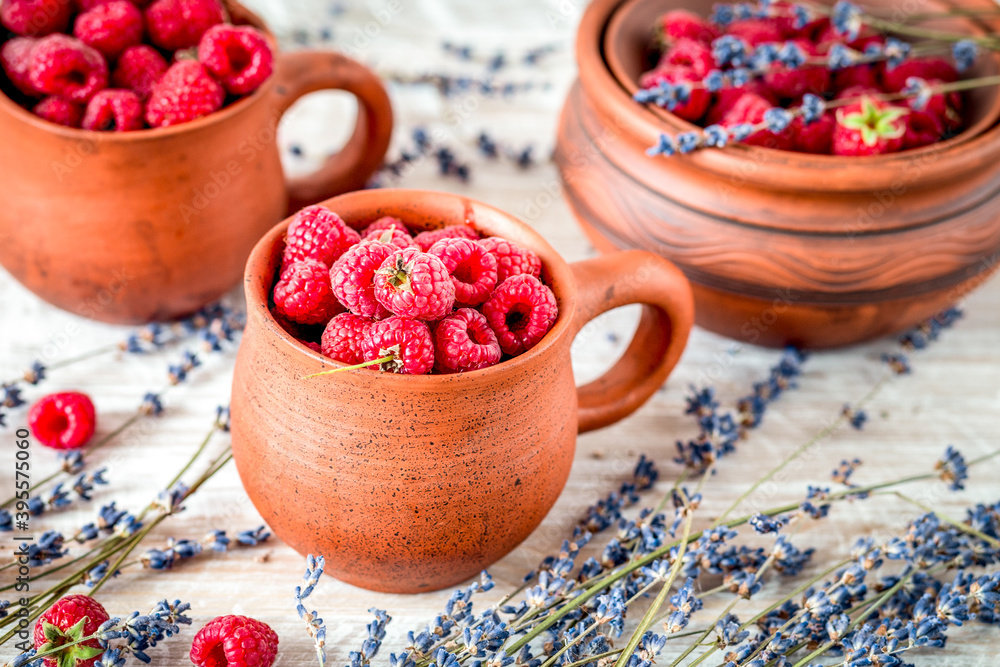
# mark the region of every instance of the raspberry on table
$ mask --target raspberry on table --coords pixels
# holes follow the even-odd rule
[[[497,260],[497,284],[501,283],[511,276],[523,274],[531,275],[537,278],[541,275],[542,264],[540,258],[532,251],[500,237],[487,237],[478,242]]]
[[[391,313],[375,298],[374,285],[375,275],[382,265],[398,248],[392,245],[372,240],[367,240],[359,243],[348,250],[335,262],[330,271],[333,292],[341,304],[354,314],[368,318],[385,318]]]
[[[237,95],[245,95],[253,92],[271,75],[273,67],[273,55],[264,34],[252,26],[237,26],[222,24],[209,28],[201,38],[198,47],[198,59],[213,76],[220,81],[229,93]]]
[[[39,94],[30,83],[29,72],[31,51],[38,40],[28,37],[16,37],[4,43],[0,50],[0,64],[12,84],[21,92],[30,96],[36,96]]]
[[[396,315],[424,320],[437,320],[451,312],[455,301],[455,288],[447,268],[439,258],[414,248],[398,249],[382,263],[374,277],[374,294],[379,303]]]
[[[293,262],[284,268],[273,290],[273,298],[276,311],[293,322],[301,324],[324,324],[342,310],[339,303],[333,294],[330,282],[330,273],[325,264],[312,258]]]
[[[124,132],[143,129],[143,105],[138,95],[131,90],[113,89],[106,89],[98,93],[88,102],[82,124],[83,129],[91,130]]]
[[[84,106],[56,96],[48,96],[31,109],[34,114],[50,122],[73,128],[80,128],[83,120],[84,112]]]
[[[111,619],[103,606],[95,599],[86,595],[76,594],[62,597],[40,615],[33,632],[33,645],[37,650],[47,643],[57,646],[72,644],[87,636],[95,634],[103,623]],[[44,667],[54,667],[65,665],[76,667],[92,667],[100,658],[103,652],[99,641],[94,638],[65,648],[59,652],[44,658]],[[89,657],[84,657],[96,649],[98,653]],[[74,630],[74,626],[82,620],[82,626]]]
[[[448,238],[437,241],[427,252],[437,257],[442,261],[449,272],[455,289],[455,303],[460,306],[476,306],[486,300],[497,284],[497,259],[482,244],[464,238]]]
[[[114,0],[95,7],[80,14],[76,19],[73,30],[74,36],[103,54],[110,60],[117,58],[126,48],[140,44],[143,37],[144,25],[142,12],[133,4],[126,0]]]
[[[551,290],[535,277],[527,274],[522,274],[508,278],[499,285],[491,296],[482,306],[482,312],[495,334],[503,352],[512,356],[521,354],[535,346],[551,328],[558,315],[558,307],[556,299]]]
[[[4,0],[0,5],[0,23],[10,31],[21,36],[41,37],[49,34],[65,32],[68,27],[72,9],[71,3],[67,0]]]
[[[34,437],[43,445],[56,449],[77,449],[87,444],[94,434],[96,427],[96,417],[94,405],[88,395],[72,391],[49,394],[38,400],[30,409],[28,415],[28,424]]]
[[[502,352],[496,336],[484,315],[472,308],[460,308],[437,324],[434,331],[434,338],[436,369],[443,373],[463,372],[477,370],[495,365],[501,360]]]
[[[225,92],[221,85],[195,60],[176,61],[163,75],[151,91],[146,111],[146,119],[151,127],[165,127],[185,123],[210,114],[220,109],[224,103]]]
[[[286,233],[283,260],[284,264],[303,259],[314,259],[322,262],[329,267],[352,246],[360,241],[360,235],[346,224],[337,214],[322,206],[315,205],[304,208],[297,212],[290,223]]]
[[[405,224],[398,219],[392,216],[383,216],[365,227],[362,233],[363,238],[367,238],[377,231],[384,231],[390,229],[397,229],[406,233],[409,235],[409,231]]]
[[[330,358],[351,365],[363,362],[362,341],[372,320],[352,313],[341,313],[330,320],[322,334],[320,348],[321,353]]]
[[[117,88],[131,89],[135,92],[144,100],[148,98],[154,86],[168,69],[168,64],[161,54],[155,49],[147,45],[142,44],[126,48],[119,57],[111,76],[111,84]]]
[[[424,231],[415,235],[414,239],[418,246],[425,252],[436,242],[443,238],[467,238],[471,240],[478,240],[479,236],[477,232],[469,226],[463,225],[451,225],[440,229]]]
[[[43,95],[57,95],[70,101],[85,103],[95,94],[107,86],[108,72],[106,61],[100,53],[77,39],[63,34],[52,34],[38,40],[31,52],[28,74],[30,84],[33,89]]]
[[[220,0],[155,0],[145,11],[147,31],[153,44],[170,52],[196,46],[206,31],[213,26],[225,22],[225,10]]]
[[[372,361],[386,357],[391,357],[378,365],[380,370],[397,373],[421,375],[430,372],[435,362],[433,339],[428,326],[423,322],[407,317],[393,316],[386,319],[374,322],[368,328],[362,340],[362,352],[364,361]]]
[[[279,641],[277,634],[266,623],[249,617],[237,615],[227,615],[214,618],[199,630],[193,639],[189,656],[191,661],[199,667],[269,667],[274,663],[277,653]]]

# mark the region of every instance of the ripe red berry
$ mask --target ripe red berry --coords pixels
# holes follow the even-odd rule
[[[0,50],[0,63],[12,84],[23,93],[30,96],[37,96],[37,92],[30,83],[29,74],[31,51],[38,40],[27,37],[16,37],[4,43]]]
[[[663,83],[679,84],[686,83],[694,85],[700,83],[702,78],[691,67],[668,65],[666,66],[659,66],[655,69],[645,73],[640,78],[640,85],[645,89],[653,88]],[[687,101],[674,107],[670,112],[683,119],[696,122],[704,115],[711,101],[711,94],[702,87],[692,87]]]
[[[941,121],[941,125],[944,130],[954,131],[961,128],[963,121],[961,114],[963,106],[961,95],[957,90],[949,93],[936,93],[929,98],[923,110],[935,116]],[[927,81],[928,86],[937,86],[946,83],[940,80],[932,79]],[[903,102],[912,109],[915,107],[915,100],[911,97]]]
[[[499,237],[488,237],[478,241],[497,261],[497,284],[501,283],[511,276],[523,274],[527,274],[537,278],[541,275],[541,261],[537,255],[529,249],[519,246],[513,242]]]
[[[210,114],[221,108],[226,94],[221,85],[211,77],[201,64],[195,61],[186,60],[177,62],[170,67],[153,87],[146,109],[146,119],[151,127],[164,127],[185,123]]]
[[[449,272],[455,289],[455,303],[459,306],[477,306],[487,299],[497,284],[497,259],[480,244],[466,238],[450,238],[437,241],[427,252],[437,257],[442,261]]]
[[[682,38],[693,39],[708,45],[720,35],[715,26],[704,18],[690,11],[682,9],[676,9],[665,13],[659,18],[660,28],[664,41],[668,43]]]
[[[463,225],[453,225],[438,229],[421,232],[413,237],[418,246],[425,252],[436,242],[443,238],[467,238],[471,240],[478,240],[479,236],[477,232],[469,226]]]
[[[726,87],[716,93],[715,101],[705,116],[704,125],[720,124],[726,113],[728,113],[744,95],[755,94],[765,99],[773,106],[777,106],[778,100],[760,79],[754,79],[739,87]]]
[[[414,248],[398,249],[384,261],[374,275],[374,296],[383,306],[396,315],[430,321],[439,319],[451,312],[455,301],[455,289],[447,268],[439,258]]]
[[[945,129],[941,118],[927,110],[916,111],[912,109],[907,116],[902,148],[907,149],[917,148],[935,143],[941,140]]]
[[[378,365],[381,370],[395,373],[421,375],[430,372],[434,364],[434,347],[430,331],[425,323],[408,317],[394,316],[371,324],[362,340],[362,350],[364,361],[372,361],[386,357],[392,357]]]
[[[215,618],[200,629],[193,639],[189,657],[193,663],[199,667],[269,667],[274,663],[278,648],[279,640],[277,634],[266,624],[261,621],[244,616],[228,615]]]
[[[806,64],[800,67],[791,69],[781,63],[775,63],[768,70],[764,77],[764,83],[775,95],[781,98],[796,98],[808,93],[823,95],[830,85],[830,71],[825,67]],[[791,40],[808,58],[819,56],[816,48],[810,41],[802,39]]]
[[[80,128],[84,114],[84,106],[55,96],[51,96],[46,98],[33,107],[32,112],[36,115],[48,121],[68,127]]]
[[[777,23],[772,19],[747,19],[732,23],[726,30],[727,34],[740,38],[751,50],[763,43],[774,42],[782,42],[784,37]]]
[[[436,368],[443,373],[463,372],[477,370],[494,365],[500,361],[502,353],[499,343],[485,316],[470,308],[461,308],[437,323],[434,333]]]
[[[123,132],[144,129],[142,102],[137,94],[131,90],[113,89],[106,89],[96,94],[88,103],[82,123],[83,129],[103,131],[112,131]]]
[[[390,228],[392,229],[375,230],[364,235],[363,240],[375,240],[392,245],[400,249],[408,247],[418,248],[419,247],[411,235],[407,232],[397,228]]]
[[[732,108],[724,115],[720,124],[728,128],[742,124],[758,124],[762,122],[765,112],[772,107],[771,103],[762,97],[752,94],[748,94],[739,98]],[[753,133],[741,142],[747,145],[759,146],[783,150],[791,150],[793,146],[791,134],[787,131],[776,134],[764,128]]]
[[[337,214],[322,206],[314,205],[302,209],[296,213],[289,225],[286,235],[283,256],[283,264],[304,259],[312,259],[323,262],[329,267],[349,248],[360,241],[360,235],[346,224]]]
[[[35,626],[33,636],[34,647],[38,649],[47,644],[51,647],[73,644],[52,655],[44,658],[44,667],[92,667],[104,652],[96,637],[76,644],[84,637],[95,634],[101,625],[110,618],[104,607],[95,599],[87,595],[77,594],[65,596],[58,600],[40,616]],[[80,628],[73,627],[82,620],[84,622]]]
[[[819,154],[830,154],[832,145],[832,137],[836,122],[832,112],[828,112],[812,123],[806,125],[801,116],[797,116],[786,131],[792,136],[793,150],[806,153]]]
[[[44,95],[57,95],[70,101],[85,103],[96,93],[107,86],[108,72],[106,61],[99,52],[75,38],[60,34],[53,34],[39,40],[31,51],[29,70],[28,74],[31,87],[36,91]]]
[[[352,365],[360,363],[364,360],[361,345],[363,339],[372,320],[352,313],[341,313],[330,320],[322,334],[320,351],[326,356],[344,363]]]
[[[71,3],[67,0],[4,0],[0,5],[0,23],[9,30],[18,35],[39,37],[54,33],[64,32],[68,27],[72,9]]]
[[[153,44],[170,52],[196,46],[203,35],[210,27],[225,22],[225,10],[220,0],[156,0],[145,11],[145,16],[148,34]]]
[[[914,77],[928,81],[935,79],[948,83],[958,80],[958,73],[954,66],[946,59],[937,57],[922,57],[906,59],[897,66],[891,67],[886,63],[882,65],[882,88],[887,92],[899,92],[905,87],[908,79]]]
[[[502,282],[482,307],[482,312],[496,335],[502,351],[510,355],[518,355],[535,346],[551,328],[558,315],[558,306],[554,293],[534,276],[523,274],[511,277]]]
[[[74,23],[73,34],[82,41],[100,52],[109,59],[115,59],[127,48],[141,43],[144,30],[143,16],[140,10],[133,4],[125,0],[114,0],[114,1],[99,5],[79,15]]]
[[[252,26],[236,26],[221,24],[208,29],[201,38],[198,48],[198,59],[213,76],[220,81],[229,93],[237,95],[245,95],[253,92],[271,75],[273,67],[273,56],[264,34]]]
[[[44,396],[29,409],[28,423],[32,433],[41,444],[56,449],[77,449],[87,444],[94,434],[96,426],[96,417],[93,403],[87,395],[79,392],[60,392]]]
[[[325,324],[335,315],[342,310],[331,289],[329,269],[321,262],[311,259],[293,262],[284,268],[273,290],[273,297],[276,311],[288,319],[301,324]]]
[[[894,106],[870,96],[863,96],[859,102],[837,109],[835,126],[832,141],[832,151],[833,155],[854,156],[862,156],[883,154],[898,151],[903,147],[903,138],[906,132],[906,116],[909,112],[908,108]]]
[[[362,233],[363,238],[367,238],[376,232],[384,231],[390,229],[397,229],[409,234],[409,231],[403,222],[392,216],[383,216],[365,227]]]
[[[333,292],[342,305],[355,314],[368,318],[386,318],[390,313],[375,297],[374,288],[374,278],[381,265],[398,249],[392,245],[372,240],[366,240],[352,247],[332,266],[330,271]]]
[[[705,43],[688,38],[680,38],[673,41],[660,58],[658,67],[666,67],[675,66],[687,68],[694,72],[699,78],[703,78],[710,71],[716,67],[714,58],[709,47]]]
[[[148,98],[154,86],[168,69],[168,64],[161,54],[153,48],[147,45],[138,45],[127,48],[118,58],[116,66],[111,75],[111,82],[114,87],[134,90],[143,101]]]

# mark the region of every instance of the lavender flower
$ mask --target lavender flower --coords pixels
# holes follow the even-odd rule
[[[955,42],[952,47],[952,54],[958,71],[963,72],[971,68],[978,54],[978,46],[974,41],[966,39]]]
[[[308,611],[302,602],[311,595],[319,581],[325,566],[325,560],[323,556],[316,557],[311,554],[307,558],[307,567],[303,576],[304,586],[296,586],[295,591],[296,609],[299,617],[306,622],[308,633],[313,639],[320,667],[324,667],[327,659],[325,648],[326,628],[323,620],[316,611]]]
[[[846,0],[840,0],[834,5],[831,17],[831,21],[837,34],[842,36],[848,41],[854,41],[858,36],[862,27],[862,13],[859,7]]]
[[[350,667],[360,667],[370,664],[370,660],[377,654],[385,635],[385,627],[391,619],[385,611],[373,608],[368,611],[376,617],[367,627],[368,636],[363,643],[360,651],[353,651],[349,653]]]
[[[935,465],[935,469],[940,471],[939,476],[942,480],[948,482],[950,489],[956,491],[964,489],[964,484],[968,477],[968,473],[965,460],[961,453],[950,444],[946,450],[944,455]]]

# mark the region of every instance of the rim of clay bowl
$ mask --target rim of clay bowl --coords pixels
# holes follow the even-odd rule
[[[5,93],[0,92],[0,109],[41,131],[61,136],[68,139],[83,140],[99,143],[138,143],[157,140],[186,132],[193,132],[223,122],[256,104],[273,90],[277,72],[276,68],[256,91],[217,111],[182,124],[158,128],[147,128],[126,132],[112,132],[71,128],[44,120],[18,104]],[[276,40],[267,25],[259,16],[234,0],[224,0],[224,4],[235,25],[250,25],[259,29],[265,34],[277,62],[281,54],[278,49]]]
[[[405,205],[398,200],[433,198],[433,204],[413,207],[431,214],[441,209],[441,221],[453,221],[445,209],[450,207],[469,212],[494,216],[515,227],[521,236],[532,240],[526,245],[542,259],[544,283],[555,293],[559,310],[557,320],[539,343],[522,354],[487,368],[459,373],[414,375],[391,373],[378,373],[379,380],[411,383],[471,382],[490,374],[502,373],[515,374],[537,357],[546,354],[569,329],[576,311],[576,296],[565,287],[575,280],[569,265],[545,239],[527,224],[501,209],[463,195],[422,189],[385,188],[355,191],[337,196],[315,204],[329,208],[346,220],[357,219],[374,220],[384,215],[396,214],[406,223]],[[277,337],[289,351],[315,361],[318,366],[342,367],[349,365],[330,358],[301,344],[275,320],[268,306],[270,290],[273,286],[274,274],[269,268],[277,268],[278,245],[283,242],[286,229],[293,216],[289,216],[266,233],[253,248],[247,263],[245,275],[245,288],[248,316],[259,316],[268,332]],[[373,212],[364,216],[340,214],[336,203],[345,202]],[[487,232],[477,219],[472,225],[481,235]],[[388,205],[379,202],[388,198],[396,199]],[[357,372],[371,372],[360,368]]]
[[[708,170],[729,174],[738,169],[747,182],[788,189],[796,187],[796,174],[806,170],[829,174],[832,167],[857,166],[860,173],[853,175],[838,170],[835,181],[828,184],[832,190],[870,190],[885,187],[898,178],[899,170],[921,159],[934,160],[925,170],[926,181],[955,177],[955,173],[977,168],[984,163],[994,163],[1000,151],[996,121],[1000,116],[1000,87],[997,87],[986,113],[974,125],[948,140],[920,148],[864,158],[801,153],[755,146],[735,145],[720,149],[698,151],[681,157]],[[638,121],[654,145],[656,136],[665,131],[679,132],[696,130],[700,128],[664,110],[638,104],[631,98],[639,85],[630,79],[611,46],[628,15],[652,3],[672,5],[671,0],[594,0],[585,13],[578,30],[576,52],[581,81],[586,89],[597,86],[606,94],[602,96],[588,93],[588,98],[613,110],[613,117],[625,116]],[[757,169],[748,175],[740,166],[748,162],[766,163],[767,169]],[[1000,71],[1000,53],[992,56],[993,69]],[[984,32],[973,24],[975,34]],[[814,186],[807,184],[801,189],[812,190]],[[960,151],[964,157],[955,158]]]

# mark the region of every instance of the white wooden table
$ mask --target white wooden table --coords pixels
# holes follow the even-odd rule
[[[444,100],[432,90],[397,86],[391,90],[400,128],[439,128],[474,171],[470,184],[438,177],[433,159],[420,165],[400,184],[461,192],[525,217],[570,261],[591,253],[558,194],[558,177],[549,163],[522,172],[506,160],[493,164],[476,156],[474,140],[482,128],[517,150],[532,142],[536,155],[548,155],[561,99],[574,74],[570,43],[582,3],[571,0],[519,0],[500,3],[412,2],[357,4],[332,20],[325,2],[283,3],[254,2],[291,44],[296,27],[316,37],[325,25],[333,25],[333,44],[350,46],[366,25],[375,36],[354,54],[384,72],[417,74],[437,70],[480,72],[480,65],[464,65],[442,54],[441,40],[472,45],[487,58],[499,48],[514,56],[547,42],[561,46],[537,68],[513,67],[500,71],[498,80],[547,81],[551,88],[506,99],[484,99],[473,95]],[[891,382],[868,409],[869,423],[862,432],[840,429],[762,502],[773,504],[801,498],[807,483],[828,483],[829,473],[844,457],[864,459],[856,479],[866,482],[927,471],[949,442],[957,445],[969,459],[997,447],[1000,428],[1000,282],[993,279],[967,299],[964,318],[928,351],[913,354],[914,373]],[[633,416],[612,427],[580,437],[576,461],[566,489],[542,526],[511,554],[490,568],[498,587],[482,599],[494,601],[563,541],[586,507],[626,480],[640,452],[656,460],[663,474],[657,490],[666,489],[678,471],[672,462],[675,440],[694,437],[696,426],[683,412],[688,385],[714,384],[724,405],[732,406],[778,358],[778,351],[745,347],[697,329],[683,358],[664,390]],[[292,594],[304,567],[304,558],[273,538],[263,546],[196,558],[169,572],[130,570],[106,586],[101,597],[113,615],[146,608],[163,597],[191,601],[196,624],[226,613],[250,614],[272,625],[281,637],[280,665],[308,665],[313,659],[312,645],[295,613]],[[109,467],[110,486],[98,490],[92,503],[34,520],[34,527],[69,530],[91,519],[99,506],[113,499],[133,510],[144,506],[194,450],[213,419],[216,404],[228,402],[233,352],[208,357],[187,383],[167,393],[163,418],[146,420],[93,457]],[[706,487],[702,517],[721,511],[741,490],[832,419],[845,403],[858,400],[884,372],[879,356],[896,348],[892,339],[841,351],[816,354],[807,361],[799,388],[785,395]],[[38,301],[4,273],[0,276],[0,378],[15,376],[35,358],[57,361],[122,338],[128,330],[79,320]],[[387,609],[393,618],[380,661],[404,645],[406,630],[420,630],[446,602],[449,591],[406,597],[371,593],[326,578],[310,602],[327,621],[330,664],[344,664],[363,638],[370,606]],[[49,381],[25,394],[29,401],[55,389],[82,389],[94,397],[100,416],[99,437],[130,417],[144,392],[162,387],[166,369],[180,349],[148,357],[112,355],[52,372]],[[148,542],[160,547],[167,537],[198,538],[213,528],[235,532],[256,526],[261,521],[243,492],[234,468],[228,467],[186,503],[187,511],[166,521]],[[828,521],[798,531],[797,544],[818,548],[814,568],[846,551],[857,536],[897,530],[918,511],[898,501],[879,499],[836,508]],[[343,138],[337,129],[349,121],[350,105],[340,96],[321,95],[297,107],[281,128],[282,145],[301,145],[304,155],[287,157],[290,171],[306,171]],[[596,376],[625,345],[636,313],[627,309],[607,315],[577,342],[574,362],[579,380]],[[921,665],[984,667],[1000,664],[994,648],[1000,641],[996,628],[973,624],[953,633],[946,658],[929,652],[911,659]],[[1000,496],[1000,462],[974,469],[966,492],[921,496],[956,518],[974,502],[995,502]],[[5,498],[12,487],[14,429],[26,423],[23,408],[0,433],[0,488]],[[170,667],[186,665],[191,631],[154,649],[154,664]],[[55,456],[35,448],[35,475],[54,469]],[[9,554],[10,533],[0,535],[0,549]],[[661,655],[676,655],[682,642],[672,642]],[[772,582],[763,593],[771,597],[780,589]],[[410,142],[406,133],[398,133],[396,146]],[[645,497],[654,504],[659,496],[655,490]]]

